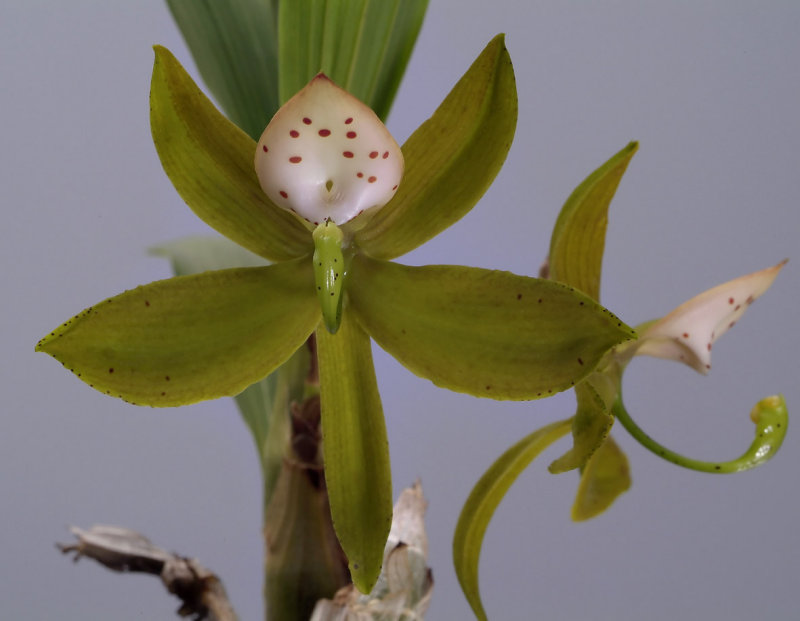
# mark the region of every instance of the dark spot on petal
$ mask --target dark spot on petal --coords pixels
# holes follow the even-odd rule
[[[295,138],[299,137],[299,132],[296,130],[292,130],[289,132],[291,137]]]
[[[351,124],[353,122],[353,118],[352,117],[348,117],[344,122],[346,124]]]
[[[354,154],[350,151],[346,151],[341,154],[346,158],[353,158],[354,156]]]
[[[268,147],[265,145],[263,145],[262,148],[263,152],[267,153],[268,151]]]
[[[373,151],[369,153],[369,157],[372,159],[374,159],[378,157],[379,153],[377,151]]]
[[[322,129],[317,133],[322,137],[326,137],[330,135],[331,133],[332,132],[328,129]]]
[[[294,163],[299,163],[302,161],[302,157],[298,156],[293,156],[289,158],[289,162]]]
[[[354,131],[349,131],[346,133],[346,137],[349,139],[354,139],[357,137],[357,133]]]
[[[306,117],[305,116],[302,120],[304,124],[309,125],[313,122],[312,121],[310,118]]]

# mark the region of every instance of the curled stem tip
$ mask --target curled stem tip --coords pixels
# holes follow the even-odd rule
[[[708,473],[723,474],[739,472],[761,465],[773,457],[780,447],[786,434],[788,426],[788,413],[783,395],[770,396],[758,402],[750,413],[750,418],[756,424],[755,438],[744,454],[733,460],[721,462],[702,461],[684,456],[661,445],[641,429],[633,420],[625,408],[620,394],[613,407],[613,413],[627,431],[644,447],[666,460],[684,468]]]

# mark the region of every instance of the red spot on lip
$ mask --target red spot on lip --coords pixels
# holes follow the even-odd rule
[[[351,124],[353,122],[353,118],[352,117],[348,117],[344,122],[346,124]]]
[[[373,159],[377,158],[379,154],[377,151],[371,151],[369,155],[370,158]]]
[[[317,133],[322,137],[326,137],[330,135],[331,133],[332,132],[328,129],[322,129]]]
[[[688,339],[689,338],[689,334],[684,332],[682,335],[684,339],[685,338]]]
[[[354,156],[354,154],[353,153],[349,151],[345,151],[342,155],[346,158],[353,158]]]
[[[356,176],[359,178],[363,178],[363,172],[358,172]]]
[[[289,132],[291,137],[295,138],[299,137],[299,132],[296,130],[292,130]]]
[[[398,187],[398,185],[394,185],[392,189],[393,191],[397,189]]]
[[[282,190],[278,193],[284,198],[288,198],[288,193]]]
[[[374,183],[377,179],[375,176],[371,176],[368,178],[368,182],[370,183]]]
[[[384,152],[382,157],[383,159],[387,159],[389,156],[389,152],[387,151],[385,152]]]
[[[734,303],[734,299],[735,298],[731,297],[728,299],[728,303],[731,305],[735,304]]]
[[[293,156],[289,158],[289,161],[292,163],[299,163],[302,161],[302,157],[298,156]]]
[[[268,147],[265,145],[263,145],[262,148],[263,152],[268,152]]]
[[[313,122],[312,121],[310,118],[306,117],[305,116],[302,120],[304,124],[309,125]]]
[[[348,133],[347,131],[346,137],[349,139],[353,139],[357,137],[357,133],[354,131],[349,131]]]

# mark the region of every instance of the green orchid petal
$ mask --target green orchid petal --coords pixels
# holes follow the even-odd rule
[[[230,119],[254,139],[258,137],[278,107],[277,77],[278,73],[276,23],[276,16],[269,3],[262,0],[215,0],[211,2],[198,2],[194,0],[167,0],[167,4],[190,50],[201,76]]]
[[[406,165],[405,174],[395,197],[355,235],[355,242],[368,254],[379,259],[390,259],[409,252],[456,222],[472,208],[488,188],[501,168],[512,141],[517,120],[517,98],[513,69],[502,35],[497,35],[489,44],[453,89],[431,118],[420,126],[402,147]]]
[[[266,267],[225,270],[158,281],[126,292],[91,307],[65,323],[39,342],[36,349],[50,354],[95,389],[136,404],[156,406],[175,406],[237,394],[275,369],[302,345],[320,321],[319,306],[314,295],[313,277],[309,256],[294,261]]]
[[[625,408],[620,394],[614,405],[613,412],[618,420],[633,437],[643,446],[655,454],[676,465],[693,470],[717,474],[725,474],[739,472],[761,465],[773,457],[783,443],[788,427],[788,413],[785,401],[782,395],[770,396],[758,402],[751,411],[750,418],[756,426],[754,439],[750,446],[740,457],[727,461],[707,461],[689,458],[663,446],[652,438],[635,423]]]
[[[456,573],[462,589],[473,611],[479,620],[485,621],[487,617],[480,598],[478,574],[480,553],[485,532],[496,509],[508,490],[521,472],[526,469],[533,459],[554,442],[568,433],[571,425],[571,420],[567,419],[544,427],[527,436],[508,449],[486,472],[472,490],[462,510],[455,530],[453,544],[453,557]]]
[[[451,390],[494,399],[532,399],[546,396],[571,387],[590,372],[608,349],[634,335],[633,331],[609,312],[582,294],[559,283],[519,276],[510,273],[457,266],[410,267],[355,255],[347,284],[351,304],[345,312],[354,312],[368,333],[385,349],[413,372]]]
[[[369,593],[378,579],[392,519],[392,487],[387,435],[373,366],[370,340],[354,320],[351,313],[345,311],[337,335],[332,335],[325,329],[317,329],[317,340],[322,410],[322,425],[325,474],[334,528],[348,560],[353,583],[363,593]]]
[[[611,436],[608,436],[586,463],[583,469],[575,500],[572,509],[571,516],[574,521],[582,521],[590,519],[605,511],[615,501],[618,496],[630,488],[631,482],[628,460]]]
[[[596,300],[600,300],[600,289],[601,273],[609,206],[628,164],[638,148],[638,143],[631,142],[590,175],[573,191],[561,210],[552,234],[549,255],[549,278],[574,286]]]
[[[296,216],[276,206],[261,190],[253,165],[256,143],[241,130],[223,116],[201,92],[171,53],[163,47],[156,46],[150,98],[152,135],[163,167],[179,194],[197,215],[217,231],[260,256],[276,261],[292,259],[310,253],[312,245],[310,232]]]
[[[578,468],[582,468],[593,454],[602,446],[608,436],[614,420],[609,411],[609,407],[604,399],[595,387],[595,382],[601,382],[604,378],[596,373],[574,387],[577,400],[577,410],[572,423],[573,447],[561,457],[553,461],[549,467],[549,471],[554,474],[564,472]],[[612,403],[615,394],[611,394]]]
[[[285,102],[319,72],[323,72],[346,90],[372,108],[381,119],[386,118],[409,59],[427,8],[428,0],[327,0],[323,2],[295,1],[281,3],[279,11],[279,39],[280,89],[281,103]]]

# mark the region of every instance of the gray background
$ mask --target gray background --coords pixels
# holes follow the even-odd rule
[[[757,399],[783,390],[795,415],[798,410],[798,217],[800,129],[800,2],[555,2],[431,0],[430,11],[388,125],[401,142],[428,116],[494,33],[505,31],[519,82],[520,118],[515,143],[494,186],[468,217],[402,260],[410,264],[457,263],[535,274],[547,248],[552,223],[565,197],[586,174],[634,137],[642,143],[612,206],[602,290],[604,303],[631,325],[658,316],[712,285],[792,257],[774,287],[714,349],[714,371],[704,379],[687,368],[657,360],[637,360],[626,378],[626,401],[643,426],[666,444],[693,456],[721,460],[742,452],[753,436],[747,414]],[[122,290],[170,275],[166,263],[143,253],[152,243],[209,231],[181,201],[162,172],[150,140],[147,103],[153,43],[165,44],[197,75],[163,2],[10,0],[0,4],[2,260],[2,429],[0,433],[0,619],[171,619],[176,604],[151,577],[118,577],[87,562],[73,566],[52,547],[70,524],[116,523],[140,530],[165,547],[198,557],[222,576],[243,620],[262,618],[259,473],[254,450],[230,399],[167,411],[133,407],[90,390],[46,356],[32,353],[37,338],[83,308]],[[793,428],[780,455],[764,468],[736,476],[714,476],[684,471],[658,459],[617,431],[631,462],[635,486],[604,516],[583,525],[568,521],[577,476],[547,474],[544,466],[568,445],[560,444],[518,479],[488,530],[481,565],[483,598],[491,618],[499,620],[798,619],[800,584],[797,475],[800,470],[800,432]],[[376,366],[388,422],[396,490],[421,476],[430,502],[431,561],[437,582],[430,620],[470,618],[451,566],[450,537],[462,504],[478,476],[510,443],[543,424],[572,413],[572,394],[533,403],[495,403],[440,391],[376,349]]]

